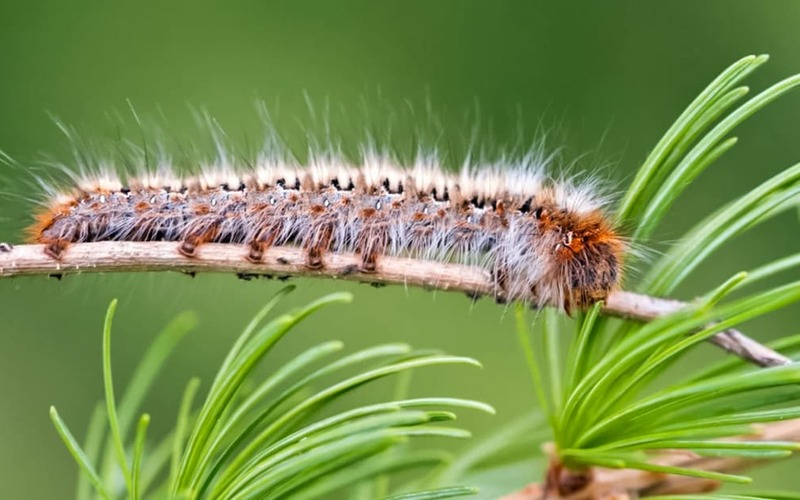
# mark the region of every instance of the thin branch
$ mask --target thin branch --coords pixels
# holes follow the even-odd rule
[[[686,306],[685,302],[648,296],[631,292],[619,291],[609,296],[604,311],[610,315],[646,322],[677,311]],[[708,340],[713,344],[752,363],[762,366],[775,366],[790,364],[792,360],[754,340],[735,329],[728,329],[713,336]]]
[[[503,497],[502,500],[611,500],[636,499],[645,496],[705,493],[716,490],[721,484],[717,481],[693,477],[665,474],[629,469],[606,469],[598,468],[593,471],[591,479],[584,489],[564,498],[550,492],[545,495],[542,484],[532,484],[520,491]],[[651,462],[663,465],[683,467],[715,472],[734,473],[767,462],[735,457],[702,457],[685,450],[667,450]],[[786,421],[756,426],[755,435],[742,436],[738,439],[769,441],[784,441],[800,442],[800,418]]]
[[[379,260],[375,273],[366,273],[359,270],[359,257],[353,254],[326,254],[324,268],[310,270],[305,264],[305,254],[300,248],[286,246],[269,248],[264,254],[264,263],[254,263],[245,259],[246,251],[245,246],[228,244],[207,244],[198,248],[196,257],[188,258],[180,254],[174,242],[98,242],[71,245],[61,260],[57,261],[45,254],[42,245],[23,245],[14,247],[0,243],[0,277],[32,275],[57,275],[92,272],[123,272],[176,271],[192,274],[198,272],[212,272],[235,273],[241,277],[269,276],[284,277],[325,277],[371,283],[419,286],[428,289],[460,291],[472,297],[489,296],[499,300],[505,299],[494,287],[489,273],[477,267],[397,257],[384,257]],[[617,291],[608,297],[604,310],[605,314],[646,322],[660,316],[667,315],[687,305],[683,302],[657,298],[625,291]],[[714,344],[750,362],[763,366],[786,365],[792,361],[735,330],[727,330],[714,336],[711,340]]]

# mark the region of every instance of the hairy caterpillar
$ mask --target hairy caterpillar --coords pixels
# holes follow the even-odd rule
[[[196,176],[180,176],[169,173],[131,177],[124,182],[114,175],[86,175],[76,177],[74,187],[54,194],[28,230],[28,241],[45,244],[45,253],[58,260],[72,243],[104,241],[175,241],[179,252],[190,259],[198,246],[211,242],[247,245],[246,259],[260,262],[266,247],[290,245],[302,247],[308,268],[323,268],[327,252],[359,254],[359,271],[372,272],[382,255],[400,256],[481,266],[490,271],[495,286],[506,298],[530,300],[536,304],[578,309],[607,296],[619,283],[626,246],[590,182],[583,185],[546,177],[540,157],[531,154],[511,165],[465,167],[458,175],[443,171],[434,155],[422,157],[406,168],[389,156],[367,153],[356,167],[337,155],[314,156],[306,167],[282,160],[265,159],[245,173],[229,168],[208,168]]]

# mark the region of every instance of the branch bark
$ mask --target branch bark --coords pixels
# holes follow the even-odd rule
[[[431,289],[461,291],[472,297],[490,296],[498,300],[505,299],[494,289],[489,272],[476,267],[397,257],[384,257],[379,260],[375,273],[363,273],[358,268],[359,258],[352,254],[326,254],[324,268],[312,270],[305,266],[305,255],[301,249],[294,247],[274,247],[266,250],[263,263],[254,263],[245,259],[246,251],[245,246],[228,244],[207,244],[198,248],[196,257],[188,258],[180,254],[174,242],[98,242],[71,245],[61,260],[57,261],[44,254],[43,245],[22,245],[14,247],[0,243],[0,277],[9,277],[31,275],[57,275],[93,272],[128,272],[177,271],[186,273],[207,272],[235,273],[242,277],[265,276],[292,277],[323,277],[381,284],[403,284]],[[681,309],[687,303],[617,290],[609,296],[604,307],[604,314],[646,322]],[[711,340],[714,344],[748,361],[761,366],[772,366],[790,363],[789,359],[735,330],[727,330],[714,336]]]

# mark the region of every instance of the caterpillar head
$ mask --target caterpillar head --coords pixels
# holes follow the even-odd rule
[[[611,291],[618,287],[621,279],[623,258],[626,247],[624,241],[612,226],[608,218],[599,210],[587,211],[573,211],[562,208],[542,206],[535,210],[533,215],[538,220],[543,240],[550,248],[551,261],[550,280],[556,287],[554,295],[560,299],[564,308],[569,311],[575,308],[584,309],[596,301],[605,299]]]

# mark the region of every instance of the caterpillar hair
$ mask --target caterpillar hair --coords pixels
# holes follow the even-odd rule
[[[591,180],[582,183],[549,175],[544,155],[531,153],[512,162],[465,166],[457,175],[444,170],[435,154],[421,155],[408,166],[389,155],[366,151],[356,163],[334,154],[312,155],[306,165],[265,155],[246,171],[226,166],[206,166],[194,175],[177,175],[172,167],[160,167],[157,173],[124,178],[113,174],[73,175],[73,186],[53,190],[27,232],[29,242],[44,244],[44,251],[55,260],[61,259],[72,243],[111,241],[145,242],[154,241],[176,242],[177,251],[191,260],[200,246],[210,243],[247,245],[245,259],[260,263],[269,247],[294,246],[302,249],[308,269],[324,268],[328,254],[355,253],[358,257],[358,272],[373,273],[380,258],[390,256],[477,266],[488,271],[498,295],[513,300],[525,300],[536,306],[583,308],[608,296],[620,284],[626,244],[605,208],[606,199]]]

